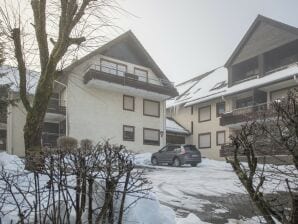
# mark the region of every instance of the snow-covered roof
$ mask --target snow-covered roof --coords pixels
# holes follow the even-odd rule
[[[185,105],[186,106],[190,106],[198,103],[205,102],[211,99],[222,96],[226,96],[234,94],[250,89],[257,87],[259,87],[280,81],[288,79],[293,76],[298,74],[298,63],[293,63],[295,64],[288,65],[266,74],[266,75],[262,77],[249,80],[238,84],[228,88],[228,87],[222,89],[223,91],[211,96],[203,97],[199,98],[196,100],[192,101],[188,101]]]
[[[298,62],[290,65],[277,69],[266,74],[265,76],[253,79],[234,85],[231,87],[227,87],[228,77],[228,73],[226,68],[222,67],[215,69],[200,80],[190,80],[179,85],[176,85],[180,95],[167,101],[167,108],[179,105],[184,105],[185,107],[200,103],[206,102],[217,98],[226,96],[234,94],[250,89],[289,79],[289,78],[293,76],[298,75]],[[184,92],[179,90],[183,88]]]
[[[227,84],[228,76],[227,69],[223,67],[218,68],[213,70],[209,72],[204,76],[200,79],[192,79],[181,84],[176,86],[179,92],[179,96],[168,101],[167,102],[167,108],[183,104],[188,104],[198,100],[205,101],[221,96],[223,92],[227,90]],[[202,76],[197,76],[200,77]]]
[[[189,134],[189,131],[175,121],[174,119],[170,118],[166,118],[166,131],[169,132],[177,133],[182,134]]]

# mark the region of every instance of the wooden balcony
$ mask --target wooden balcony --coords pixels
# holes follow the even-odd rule
[[[286,150],[277,145],[272,142],[266,141],[266,139],[264,139],[261,141],[256,142],[255,152],[256,156],[272,156],[285,155],[289,155],[289,152]],[[220,157],[232,157],[234,154],[235,150],[235,146],[230,143],[229,144],[225,144],[221,146],[220,153]],[[245,156],[244,150],[243,149],[239,149],[238,154],[238,156]]]
[[[266,117],[274,115],[271,104],[263,103],[265,104],[260,104],[248,107],[235,109],[231,112],[225,113],[221,115],[220,121],[220,125],[222,126],[233,125],[246,122],[253,120],[255,120],[262,119],[266,114]]]
[[[64,105],[65,103],[60,100],[55,98],[51,98],[48,105],[47,113],[52,113],[57,114],[66,115],[66,107],[61,105]]]
[[[65,134],[57,133],[43,132],[42,135],[42,145],[45,146],[53,148],[51,147],[57,147],[57,139],[62,136],[65,136]]]
[[[152,92],[169,96],[174,97],[178,95],[178,93],[173,83],[163,79],[158,78],[154,79],[147,76],[142,76],[133,74],[99,65],[91,65],[86,71],[84,75],[84,83],[87,84],[93,80],[97,80],[117,84],[123,86],[131,87]]]
[[[0,114],[0,123],[6,124],[7,123],[7,119],[6,114]]]

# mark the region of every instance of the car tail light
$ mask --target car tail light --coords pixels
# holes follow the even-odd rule
[[[178,154],[182,155],[186,153],[185,149],[183,148],[185,147],[181,147],[180,153]]]

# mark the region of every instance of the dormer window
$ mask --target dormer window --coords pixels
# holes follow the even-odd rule
[[[215,87],[214,85],[210,90],[210,91],[223,88],[224,87],[227,85],[226,81],[221,81],[223,82],[220,82],[216,84],[215,83]]]
[[[118,63],[104,59],[101,59],[101,71],[107,73],[115,75],[124,76],[127,70],[127,66],[123,64]]]

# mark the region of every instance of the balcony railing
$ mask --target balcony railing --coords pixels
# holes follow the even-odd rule
[[[7,122],[7,118],[6,114],[1,114],[0,112],[0,123],[2,123],[6,124]]]
[[[264,104],[260,104],[252,106],[241,108],[236,109],[231,112],[225,113],[221,115],[220,121],[220,125],[222,126],[234,124],[255,120],[261,119],[265,114],[267,116],[265,117],[272,116],[273,114],[272,105],[267,103],[262,103]]]
[[[42,145],[45,146],[53,148],[51,147],[57,147],[57,139],[62,136],[65,136],[65,134],[59,133],[42,132]]]
[[[66,113],[66,107],[64,106],[65,104],[65,102],[61,100],[55,98],[51,98],[49,102],[47,112],[50,113],[55,113],[65,115]]]
[[[151,78],[148,76],[144,76],[128,73],[125,71],[118,70],[113,68],[109,68],[105,66],[97,65],[91,65],[86,71],[84,77],[84,83],[86,84],[93,80],[97,80],[116,84],[127,87],[130,87],[160,94],[169,96],[174,97],[178,95],[178,93],[173,83],[165,79],[155,78]]]
[[[282,155],[289,155],[289,151],[280,147],[280,146],[271,141],[265,141],[269,139],[264,139],[261,141],[257,141],[255,145],[255,155],[258,156],[263,156]],[[220,153],[220,157],[229,157],[233,156],[235,151],[235,147],[233,144],[229,143],[230,144],[225,144],[221,146]],[[244,150],[243,149],[239,149],[237,153],[238,156],[245,156]]]
[[[169,86],[174,87],[174,83],[172,82],[167,81],[169,80],[158,78],[151,78],[147,76],[149,75],[138,75],[130,73],[129,73],[125,71],[110,67],[102,65],[98,65],[94,64],[90,66],[86,71],[87,72],[92,69],[95,70],[103,72],[107,74],[123,77],[126,79],[130,80],[134,80],[143,82],[154,85],[165,86]]]

